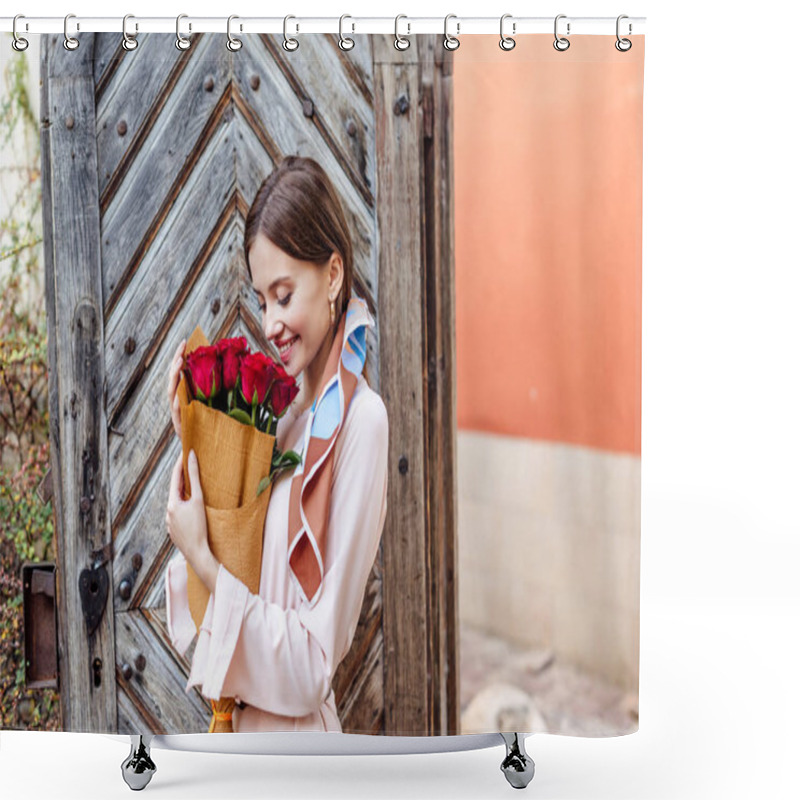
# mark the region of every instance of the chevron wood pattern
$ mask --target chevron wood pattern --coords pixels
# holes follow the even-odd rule
[[[164,569],[174,551],[164,525],[170,470],[181,446],[172,429],[165,393],[168,364],[179,341],[199,323],[211,341],[223,336],[244,335],[253,348],[268,350],[242,254],[245,217],[259,184],[284,155],[299,153],[319,160],[340,193],[353,241],[356,291],[365,298],[378,322],[378,333],[369,332],[366,372],[378,392],[384,379],[391,420],[402,410],[395,387],[410,386],[421,414],[427,377],[418,329],[425,323],[419,283],[408,282],[398,270],[414,275],[410,257],[425,264],[423,203],[387,177],[387,209],[379,209],[380,147],[391,149],[395,168],[419,145],[407,139],[402,150],[378,133],[378,114],[386,131],[393,130],[385,115],[397,90],[417,98],[423,71],[413,52],[402,69],[380,37],[356,36],[356,48],[342,53],[334,36],[317,36],[293,54],[282,51],[280,35],[250,35],[241,51],[229,53],[222,34],[194,34],[189,50],[177,51],[172,34],[140,34],[136,51],[122,50],[118,33],[82,35],[80,58],[62,49],[56,36],[43,40],[43,156],[47,201],[57,209],[59,188],[70,177],[57,171],[64,152],[51,143],[49,126],[66,101],[70,70],[85,88],[86,146],[96,145],[89,179],[96,197],[95,242],[97,256],[87,269],[87,280],[95,281],[104,413],[98,471],[103,476],[102,509],[113,556],[109,563],[111,584],[101,657],[103,686],[113,681],[113,695],[105,694],[102,711],[88,717],[82,705],[94,692],[67,658],[65,729],[166,733],[205,732],[211,707],[196,689],[184,692],[194,645],[181,657],[171,647],[165,621]],[[432,659],[455,659],[452,652],[432,653],[420,662],[418,649],[396,649],[420,634],[407,628],[407,618],[391,616],[392,666],[384,659],[387,640],[384,564],[392,565],[392,607],[424,610],[431,601],[430,519],[416,478],[417,500],[389,524],[412,526],[416,550],[404,553],[402,536],[386,531],[369,580],[354,640],[333,681],[343,731],[383,734],[400,723],[431,729],[437,718],[425,673]],[[51,388],[51,402],[60,409],[67,385],[85,389],[80,374],[62,375],[75,307],[64,305],[56,293],[57,273],[68,269],[73,254],[58,255],[56,221],[44,236],[52,265],[47,300],[54,333],[49,358],[60,377]],[[410,336],[392,335],[393,346],[417,348],[413,359],[388,372],[379,360],[383,313],[379,284],[398,297],[398,324],[410,325]],[[61,649],[74,651],[83,640],[74,597],[66,587],[58,602],[70,609]],[[88,543],[62,548],[61,565],[68,586],[87,557]],[[410,441],[403,445],[420,467],[425,456],[421,416],[408,417]],[[396,716],[387,712],[386,686],[424,699]],[[58,514],[75,502],[68,467],[58,469]],[[422,135],[424,111],[415,107],[407,118],[414,138]],[[59,460],[66,458],[57,414],[50,431]],[[422,192],[425,165],[408,170],[409,185]],[[396,230],[386,221],[393,202],[401,203]],[[398,581],[405,570],[416,578],[403,587]],[[393,241],[381,243],[380,226]],[[440,235],[432,224],[426,235]]]

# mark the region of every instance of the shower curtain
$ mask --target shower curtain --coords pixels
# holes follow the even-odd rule
[[[644,36],[621,51],[612,35],[573,35],[564,50],[548,35],[519,36],[510,50],[493,34],[462,36],[457,50],[444,48],[441,35],[411,35],[405,48],[390,35],[355,34],[350,49],[334,35],[301,35],[295,48],[279,34],[247,34],[231,49],[226,34],[194,34],[182,50],[171,34],[140,34],[129,51],[118,33],[80,34],[78,49],[66,50],[61,36],[44,35],[19,54],[3,39],[3,90],[9,136],[2,150],[2,417],[0,581],[0,728],[164,734],[203,733],[217,717],[232,730],[321,730],[411,736],[510,731],[608,737],[638,730],[641,372],[642,118]],[[182,343],[199,327],[211,344],[234,338],[298,382],[301,402],[277,421],[277,445],[300,455],[299,469],[277,473],[263,524],[248,532],[262,553],[257,591],[216,558],[204,622],[197,633],[186,600],[187,565],[211,564],[166,525],[181,448],[166,388]]]

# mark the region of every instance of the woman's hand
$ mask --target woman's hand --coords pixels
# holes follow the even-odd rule
[[[169,535],[173,543],[183,554],[187,561],[201,578],[207,572],[212,557],[208,541],[207,523],[197,460],[194,451],[190,451],[188,466],[191,496],[188,500],[184,499],[184,485],[182,463],[182,453],[179,453],[172,472],[166,515],[166,521]]]
[[[180,342],[177,348],[172,361],[169,372],[167,390],[168,398],[168,405],[170,409],[174,430],[179,437],[181,436],[180,407],[177,391],[181,370],[183,366],[183,354],[185,349],[186,341],[185,339]]]

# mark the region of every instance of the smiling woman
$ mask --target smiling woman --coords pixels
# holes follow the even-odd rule
[[[267,509],[259,591],[255,593],[215,559],[208,568],[209,596],[186,689],[197,685],[206,698],[236,697],[231,720],[233,731],[306,730],[341,730],[332,684],[336,670],[352,644],[370,572],[377,554],[387,509],[388,465],[388,416],[381,397],[369,387],[363,374],[366,357],[366,330],[376,324],[363,299],[351,293],[352,248],[341,205],[323,169],[312,159],[289,157],[262,183],[248,214],[245,236],[246,262],[262,316],[263,332],[278,350],[285,369],[302,387],[290,409],[279,419],[276,434],[278,450],[298,450],[302,459],[288,480],[276,479]],[[192,552],[180,552],[168,565],[165,579],[168,631],[173,645],[181,654],[198,632],[188,605],[187,563],[205,561]],[[176,531],[174,541],[194,541],[191,532]]]

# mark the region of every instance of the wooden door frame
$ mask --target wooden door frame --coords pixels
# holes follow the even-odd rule
[[[384,732],[405,735],[458,733],[458,625],[457,604],[453,166],[452,161],[452,55],[435,35],[416,35],[407,51],[396,51],[392,36],[373,36],[374,60],[379,256],[378,325],[381,394],[389,414],[389,498],[383,542]],[[105,404],[104,324],[97,157],[93,35],[88,35],[78,51],[63,51],[56,35],[42,42],[41,110],[42,199],[48,347],[51,457],[57,542],[57,596],[60,693],[63,730],[117,733],[117,700],[112,561],[108,489],[108,427]],[[108,576],[108,597],[98,628],[88,637],[76,573],[92,567]]]
[[[105,406],[104,313],[101,275],[100,218],[97,161],[95,86],[93,74],[94,36],[83,37],[81,49],[68,52],[58,46],[58,36],[50,35],[44,39],[41,56],[41,111],[42,207],[46,299],[51,458],[57,548],[56,587],[60,703],[63,730],[117,733],[117,699],[111,551],[112,540],[108,492],[107,422]],[[79,589],[79,572],[94,567],[94,580],[105,574],[109,594],[98,627],[88,635]]]
[[[408,49],[398,52],[391,36],[374,36],[374,67],[377,171],[378,178],[380,389],[389,417],[389,492],[387,518],[383,536],[384,578],[384,652],[385,732],[408,735],[459,733],[459,709],[456,517],[456,468],[453,162],[452,153],[452,53],[443,48],[437,35],[416,35]]]

